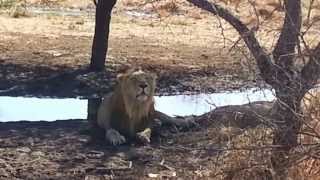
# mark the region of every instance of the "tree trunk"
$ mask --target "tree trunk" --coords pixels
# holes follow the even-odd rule
[[[108,47],[109,31],[111,17],[111,13],[113,8],[116,3],[116,0],[99,0],[96,5],[95,27],[95,32],[93,40],[92,49],[91,61],[90,66],[90,70],[95,71],[100,71],[104,70],[105,66],[105,63],[107,52]]]
[[[278,126],[274,133],[273,142],[274,145],[279,145],[283,148],[274,150],[271,158],[271,162],[276,174],[276,176],[279,180],[283,180],[287,179],[289,163],[289,153],[291,149],[298,145],[298,134],[302,124],[299,115],[301,111],[300,108],[301,99],[305,93],[305,89],[302,84],[302,79],[301,75],[294,66],[295,56],[296,52],[295,50],[299,42],[299,35],[301,27],[301,23],[302,19],[301,14],[301,0],[285,0],[284,3],[286,15],[279,39],[274,49],[273,54],[276,65],[276,69],[274,77],[275,81],[272,85],[276,92],[277,102],[275,103],[274,110],[272,115]]]
[[[298,115],[300,112],[300,102],[299,104],[301,98],[297,98],[297,100],[293,100],[297,97],[292,97],[292,100],[289,102],[283,102],[282,100],[278,99],[274,105],[271,117],[275,120],[277,124],[277,128],[274,133],[273,142],[274,145],[279,145],[282,147],[279,149],[275,149],[271,157],[271,162],[274,170],[276,174],[276,176],[279,180],[286,179],[288,174],[287,169],[290,166],[288,156],[289,158],[289,151],[293,148],[298,145],[298,133],[300,129],[302,124],[300,120]]]
[[[100,98],[91,98],[93,99],[88,99],[87,114],[87,119],[89,123],[89,128],[90,134],[93,138],[94,139],[102,139],[103,137],[103,130],[98,126],[97,121],[97,115],[98,109],[101,103],[102,99]]]

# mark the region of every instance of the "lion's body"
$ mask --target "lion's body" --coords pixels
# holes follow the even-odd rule
[[[106,130],[106,137],[113,145],[112,141],[116,141],[114,144],[120,144],[124,142],[118,142],[117,137],[111,137],[115,135],[114,134],[114,130],[118,132],[126,138],[132,138],[136,137],[137,133],[141,132],[147,129],[150,125],[152,120],[152,116],[154,112],[154,97],[153,99],[155,88],[155,76],[151,74],[146,73],[140,70],[141,71],[131,71],[118,77],[118,84],[116,87],[114,92],[105,96],[98,110],[98,125]],[[108,134],[108,129],[113,131],[110,136],[110,134]]]
[[[150,117],[154,111],[154,104],[153,99],[148,102],[144,104],[135,104],[133,103],[129,105],[125,105],[125,104],[121,90],[117,89],[121,87],[117,87],[114,93],[111,93],[104,97],[98,112],[98,123],[100,127],[104,128],[109,126],[117,130],[122,134],[128,137],[134,137],[135,133],[143,130],[149,125],[150,121]]]

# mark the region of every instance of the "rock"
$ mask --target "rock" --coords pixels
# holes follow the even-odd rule
[[[98,158],[98,159],[104,156],[104,152],[100,151],[95,151],[93,150],[89,152],[86,154],[87,157],[92,158]]]
[[[45,156],[45,153],[40,151],[35,151],[30,154],[33,156],[41,157]]]
[[[31,151],[31,149],[27,147],[20,147],[22,148],[17,148],[17,151],[23,153],[30,153]]]

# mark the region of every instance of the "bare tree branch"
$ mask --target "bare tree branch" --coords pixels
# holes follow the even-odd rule
[[[273,84],[274,82],[273,64],[271,59],[263,49],[256,38],[253,31],[252,31],[238,18],[226,9],[214,3],[210,2],[206,0],[186,0],[189,2],[198,7],[222,18],[235,28],[243,39],[250,51],[253,55],[258,65],[261,75],[262,78],[269,84]]]
[[[277,65],[279,65],[287,70],[288,70],[292,69],[293,63],[293,59],[295,51],[295,48],[297,44],[299,39],[298,39],[301,27],[302,16],[301,15],[301,0],[285,0],[284,4],[286,13],[284,23],[282,27],[283,27],[279,38],[273,52],[274,58]]]
[[[95,6],[97,6],[98,0],[92,0]]]
[[[310,24],[311,10],[312,12],[314,2],[316,2],[314,0],[310,0],[309,5],[308,11],[307,14],[307,24]]]

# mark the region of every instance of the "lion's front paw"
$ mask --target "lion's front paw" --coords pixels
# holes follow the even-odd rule
[[[123,136],[117,131],[113,129],[110,129],[106,131],[106,139],[110,144],[115,146],[118,145],[125,143],[126,141],[125,137]]]
[[[150,142],[151,136],[151,130],[152,129],[149,128],[145,129],[146,130],[140,132],[136,134],[136,136],[141,143],[146,144],[150,143],[151,141]]]

